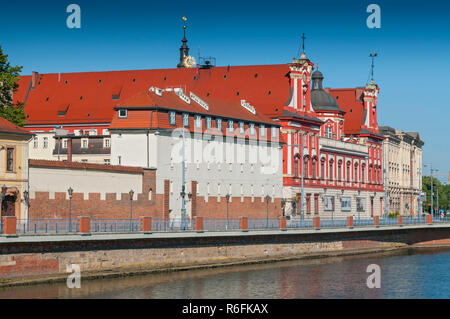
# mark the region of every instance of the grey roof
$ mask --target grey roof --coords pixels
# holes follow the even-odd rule
[[[345,112],[341,109],[340,109],[336,100],[332,95],[321,89],[315,89],[311,91],[311,102],[315,111],[334,111]]]

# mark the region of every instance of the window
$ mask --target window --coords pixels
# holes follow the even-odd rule
[[[7,148],[6,157],[6,171],[9,172],[13,172],[14,170],[14,148]]]
[[[342,179],[342,163],[340,160],[338,163],[338,181],[341,181]]]
[[[234,130],[234,124],[233,120],[229,120],[228,123],[228,128],[229,132],[233,132]]]
[[[221,132],[222,130],[222,119],[218,118],[217,117],[216,122],[217,130]]]
[[[313,159],[312,164],[312,178],[315,179],[316,177],[316,161],[317,160]]]
[[[33,139],[33,148],[38,148],[38,138],[36,135]]]
[[[183,126],[185,127],[189,127],[189,115],[187,114],[183,114]]]
[[[86,159],[81,159],[82,164],[83,163],[87,163],[89,161]]]
[[[358,182],[358,165],[355,165],[354,168],[354,181],[355,183]]]
[[[81,148],[88,148],[88,139],[81,139]]]
[[[311,213],[311,196],[312,195],[308,194],[306,196],[306,209],[307,209],[306,213],[309,214]]]
[[[331,139],[332,137],[332,128],[330,127],[326,127],[325,130],[325,137]]]
[[[266,125],[260,124],[260,136],[263,137],[265,136],[266,132],[265,126]]]
[[[104,138],[104,146],[103,144],[104,148],[109,148],[111,147],[110,142],[110,138]]]
[[[63,149],[67,149],[68,147],[68,140],[67,139],[63,139],[62,142],[62,147]]]
[[[329,163],[329,180],[332,181],[333,181],[333,163],[332,159]]]
[[[365,183],[365,166],[363,163],[361,170],[361,182],[364,183]]]
[[[350,182],[350,173],[351,175],[350,166],[350,162],[348,162],[347,165],[346,178],[347,182]]]
[[[277,128],[275,127],[271,127],[271,134],[272,138],[276,138],[277,136]]]
[[[250,133],[251,135],[255,135],[255,124],[254,123],[250,123]]]
[[[321,173],[320,175],[321,179],[325,179],[325,160],[323,160],[325,159],[321,160]]]
[[[43,140],[43,148],[48,148],[48,137],[44,137]]]
[[[206,127],[207,129],[211,129],[212,127],[212,121],[211,117],[206,117]]]
[[[108,129],[103,129],[102,131],[102,135],[110,135],[110,133]]]
[[[172,125],[176,125],[176,116],[175,112],[171,111],[170,113],[169,111],[169,124]]]
[[[244,122],[239,122],[239,130],[240,134],[244,134],[245,133],[245,129]]]
[[[104,164],[106,165],[110,165],[110,159],[104,159]]]
[[[202,125],[201,117],[200,115],[196,115],[195,118],[195,124],[196,128],[201,129]]]
[[[308,177],[307,170],[308,172],[308,158],[306,157],[305,159],[304,157],[303,173],[303,177],[306,178]]]
[[[127,118],[127,110],[125,109],[121,109],[120,108],[118,117],[121,118]]]

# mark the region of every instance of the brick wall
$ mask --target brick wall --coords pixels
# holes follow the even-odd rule
[[[71,203],[71,213],[72,219],[82,216],[87,216],[98,219],[115,218],[130,218],[130,197],[128,193],[122,193],[119,200],[116,193],[105,193],[105,199],[101,199],[100,193],[90,193],[85,201],[84,194],[74,192]],[[132,205],[133,217],[137,218],[141,216],[152,216],[156,218],[163,218],[163,194],[155,194],[156,186],[156,170],[143,170],[142,175],[142,193],[134,194],[134,199]],[[42,192],[36,191],[34,198],[30,198],[30,204],[29,213],[30,219],[43,219],[47,218],[58,219],[69,219],[70,203],[66,192],[54,192],[54,199],[49,199],[49,192]],[[150,197],[149,192],[151,192],[151,200]]]
[[[246,216],[250,218],[266,218],[267,214],[267,204],[265,198],[262,202],[260,197],[253,197],[253,201],[251,197],[243,197],[242,202],[240,197],[233,197],[228,204],[228,217],[231,219]],[[195,201],[196,211],[196,215],[208,218],[227,218],[227,201],[225,197],[220,197],[220,201],[218,201],[218,197],[208,197],[206,202],[206,198],[202,196],[196,196]],[[269,218],[275,218],[282,216],[281,203],[281,199],[274,199],[274,201],[270,200],[268,206]]]

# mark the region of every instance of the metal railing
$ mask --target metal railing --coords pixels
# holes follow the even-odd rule
[[[78,220],[49,219],[22,220],[18,219],[17,222],[17,234],[28,234],[51,233],[75,233],[79,231],[79,224]]]
[[[75,233],[80,232],[80,221],[77,219],[68,220],[60,219],[45,219],[23,220],[18,219],[16,228],[18,234],[52,234]],[[90,219],[90,227],[89,232],[96,233],[103,233],[138,232],[143,230],[143,222],[141,218],[136,219]],[[171,219],[151,218],[151,232],[165,232],[192,231],[196,230],[196,219],[185,218]],[[203,227],[198,226],[203,231],[234,231],[242,229],[241,219],[209,218],[202,218]],[[279,218],[247,218],[247,230],[271,230],[283,228]],[[314,219],[294,217],[286,220],[286,229],[314,229]],[[347,217],[340,217],[338,218],[320,218],[320,228],[344,228],[349,226],[349,221]],[[425,216],[402,216],[401,225],[425,225],[427,222]],[[375,226],[375,219],[373,218],[353,218],[353,227],[371,227]],[[379,217],[379,226],[392,226],[399,225],[399,217]],[[450,216],[443,217],[437,216],[432,219],[432,224],[437,224],[450,223]],[[3,233],[5,221],[0,219],[0,233]]]
[[[127,219],[92,219],[90,222],[90,232],[126,232],[141,231],[141,219],[131,219],[133,220]]]

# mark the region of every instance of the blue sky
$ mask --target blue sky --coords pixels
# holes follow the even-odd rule
[[[154,1],[120,0],[112,1],[89,0],[54,1],[43,0],[39,1],[3,1],[0,13],[0,44],[9,56],[11,64],[23,66],[23,75],[35,71],[45,73],[163,68],[176,67],[182,33],[182,15],[188,16],[188,43],[191,55],[197,57],[199,49],[202,56],[215,56],[218,65],[286,64],[299,53],[301,33],[306,33],[306,53],[325,75],[324,86],[335,88],[361,86],[368,80],[370,65],[369,52],[376,51],[375,79],[381,89],[379,100],[379,124],[392,126],[407,131],[418,131],[424,142],[424,162],[431,162],[445,175],[450,169],[450,137],[447,129],[450,118],[450,53],[450,2],[433,0],[423,1],[392,0],[306,1],[202,1]],[[381,29],[370,29],[366,26],[367,6],[376,2],[381,8]],[[81,7],[81,29],[68,29],[66,7],[73,2]],[[429,168],[423,171],[429,175]]]

